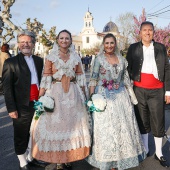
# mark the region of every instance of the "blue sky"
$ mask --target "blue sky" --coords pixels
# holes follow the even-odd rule
[[[110,17],[112,18],[111,20],[116,23],[116,18],[121,14],[128,12],[133,12],[138,18],[142,12],[143,7],[148,14],[153,13],[161,9],[170,5],[170,1],[168,0],[16,0],[13,6],[11,7],[12,19],[11,19],[14,24],[19,25],[25,29],[24,21],[25,22],[27,18],[31,18],[31,22],[35,17],[39,21],[44,24],[44,29],[49,30],[53,26],[57,26],[57,33],[63,29],[67,29],[74,34],[78,34],[82,30],[83,26],[83,18],[89,7],[89,10],[92,14],[94,18],[94,26],[97,32],[101,32],[106,23],[110,21]],[[160,27],[166,27],[170,22],[170,11],[161,15],[167,19],[159,18],[153,18],[151,21],[156,24]],[[169,7],[159,12],[170,10],[170,6]],[[2,8],[3,10],[3,5]]]

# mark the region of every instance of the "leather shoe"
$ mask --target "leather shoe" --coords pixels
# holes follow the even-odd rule
[[[148,158],[150,156],[150,152],[149,152],[146,154]]]
[[[158,160],[163,167],[169,167],[169,164],[168,166],[167,161],[164,156],[161,156],[160,159],[158,158],[156,154],[155,155],[155,159]]]
[[[72,170],[72,165],[69,163],[65,163],[64,166],[65,170]]]
[[[23,167],[20,167],[20,170],[31,170],[28,164]]]
[[[35,159],[32,160],[32,161],[28,163],[30,166],[36,166],[34,165],[45,168],[46,166],[50,164],[50,163],[39,161]]]

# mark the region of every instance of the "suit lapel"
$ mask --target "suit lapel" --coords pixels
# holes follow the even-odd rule
[[[25,59],[23,54],[21,53],[19,54],[19,58],[21,65],[22,69],[25,70],[25,71],[30,73],[31,75],[31,73]]]
[[[154,50],[155,60],[157,58],[159,50],[156,45],[155,43],[154,46]]]
[[[142,58],[142,61],[144,57],[143,54],[143,46],[142,42],[139,42],[139,47],[138,52],[140,61]]]

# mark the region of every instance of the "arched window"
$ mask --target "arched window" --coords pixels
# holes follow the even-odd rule
[[[86,23],[86,28],[88,25],[86,21]]]
[[[91,23],[89,21],[89,27],[91,27]]]
[[[89,43],[89,37],[86,37],[86,43]]]

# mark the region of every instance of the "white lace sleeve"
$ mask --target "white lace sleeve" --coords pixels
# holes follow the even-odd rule
[[[90,87],[91,86],[97,86],[97,80],[95,80],[91,79],[88,86]]]
[[[131,99],[131,101],[134,105],[138,104],[138,103],[135,93],[134,93],[132,85],[130,81],[129,75],[127,69],[128,64],[125,58],[125,66],[124,70],[125,68],[124,73],[124,84],[127,89],[128,92]]]
[[[52,76],[43,76],[41,80],[40,87],[41,88],[50,89],[51,87],[52,80]]]
[[[91,72],[89,84],[89,88],[91,86],[97,86],[99,74],[100,64],[99,60],[99,56],[95,58],[94,61],[94,62]]]
[[[76,75],[76,80],[79,86],[86,86],[86,79],[85,74],[79,74],[81,75]]]

